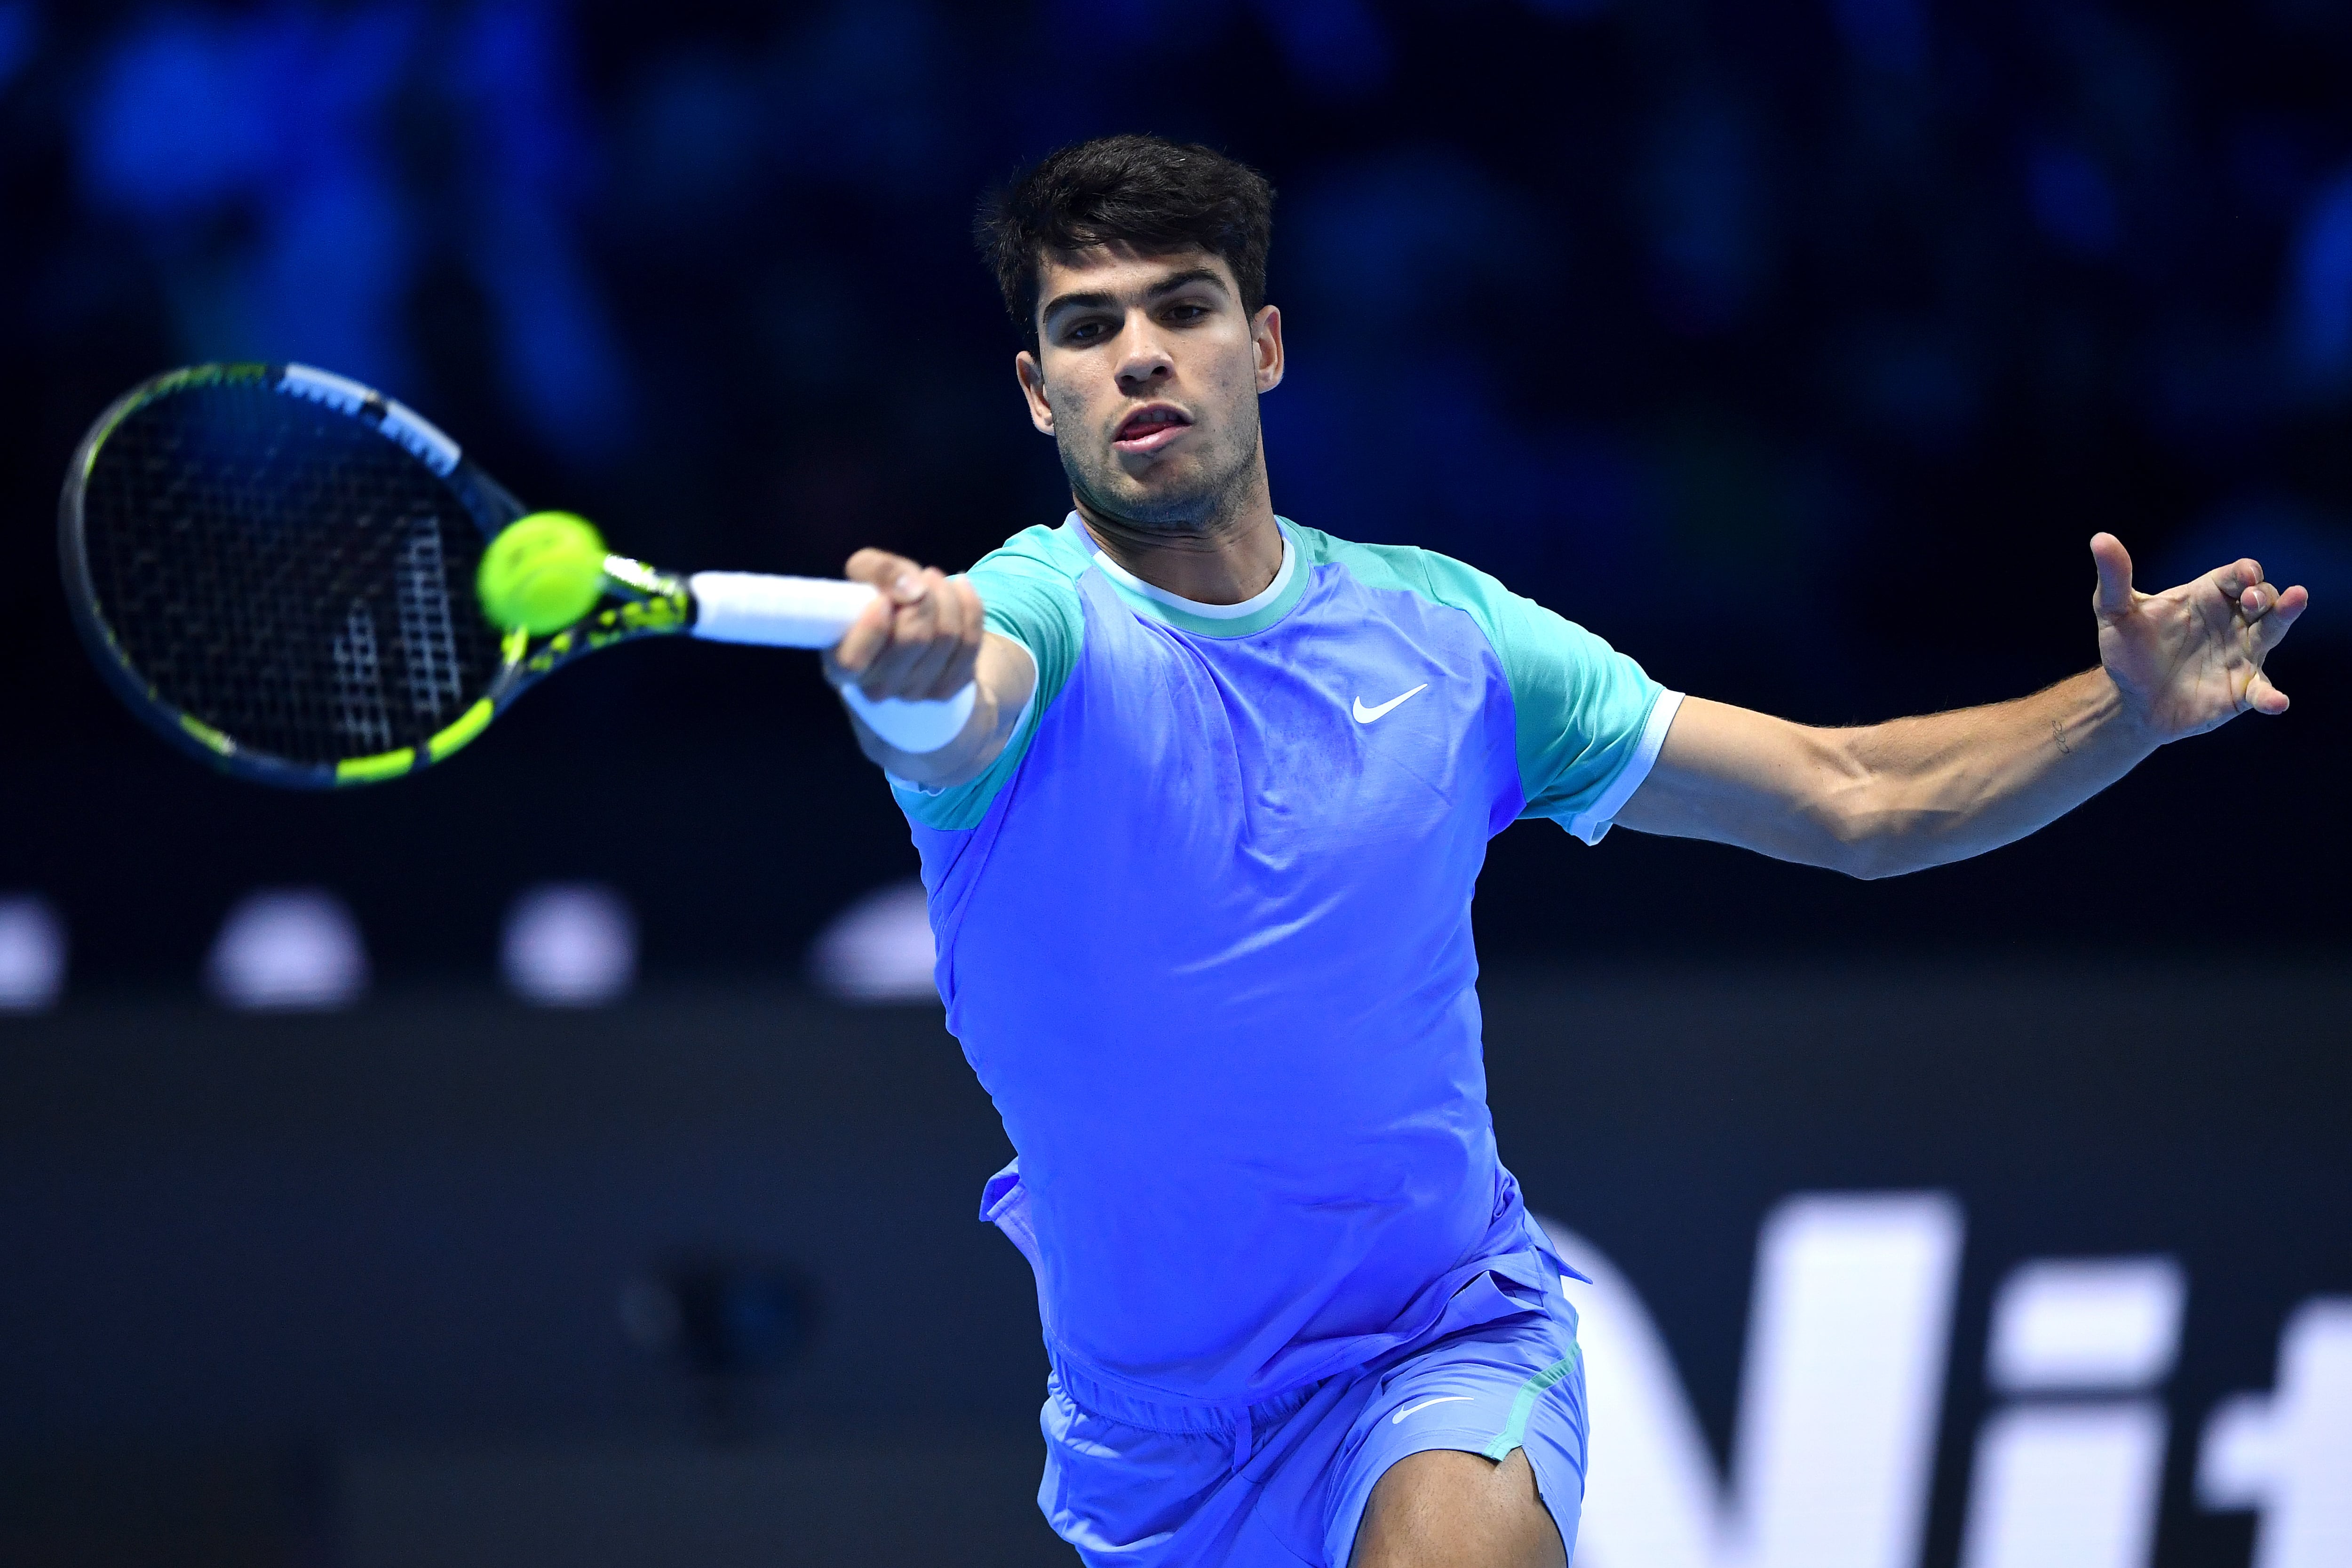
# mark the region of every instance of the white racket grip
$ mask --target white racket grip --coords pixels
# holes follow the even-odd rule
[[[853,685],[841,688],[841,697],[874,733],[903,753],[919,754],[936,751],[958,738],[971,717],[976,700],[976,682],[968,684],[948,700],[913,700],[894,698],[872,700]]]
[[[698,638],[725,642],[820,649],[833,647],[877,594],[869,585],[847,581],[730,572],[703,572],[691,574],[687,582],[698,607],[692,632]]]

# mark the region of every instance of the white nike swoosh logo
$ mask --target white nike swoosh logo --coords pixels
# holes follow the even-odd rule
[[[1353,701],[1353,716],[1359,723],[1370,723],[1384,716],[1412,697],[1428,688],[1425,682],[1376,707],[1367,708],[1359,695]]]
[[[1401,1424],[1405,1417],[1434,1405],[1452,1402],[1469,1402],[1473,1396],[1442,1396],[1426,1400],[1398,1412],[1391,1417],[1391,1424]]]

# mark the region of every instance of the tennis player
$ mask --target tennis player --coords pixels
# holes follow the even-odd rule
[[[1018,1159],[987,1184],[982,1207],[1034,1266],[1049,1360],[1041,1507],[1090,1565],[1561,1565],[1580,1519],[1588,1432],[1581,1365],[1557,1259],[1498,1159],[1485,1095],[1470,909],[1488,838],[1530,815],[1596,844],[1614,823],[1876,879],[1973,856],[2033,831],[2107,786],[2163,743],[2288,705],[2261,667],[2307,603],[2242,559],[2158,595],[2136,593],[2123,544],[2092,539],[2098,667],[2017,701],[1861,728],[1818,730],[1665,689],[1604,641],[1469,566],[1421,548],[1358,545],[1276,514],[1256,405],[1284,377],[1283,317],[1265,299],[1272,190],[1256,172],[1203,148],[1127,135],[1058,151],[982,212],[981,239],[1025,344],[1013,366],[1034,426],[1056,440],[1075,508],[1057,526],[1028,528],[959,576],[866,549],[847,568],[884,595],[828,657],[867,752],[886,772],[920,851],[948,1023],[1000,1110]],[[904,722],[948,700],[971,706],[945,745]]]

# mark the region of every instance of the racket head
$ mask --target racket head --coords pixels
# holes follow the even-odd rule
[[[68,473],[58,514],[61,567],[76,625],[110,686],[151,725],[182,749],[235,775],[278,786],[331,787],[397,776],[446,756],[473,737],[528,679],[529,640],[489,626],[474,599],[475,571],[487,541],[525,509],[425,419],[363,384],[302,366],[249,363],[190,366],[150,379],[114,402],[83,438]]]

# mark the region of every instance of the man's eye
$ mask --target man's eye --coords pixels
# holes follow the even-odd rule
[[[1169,320],[1181,321],[1194,321],[1209,313],[1207,307],[1193,303],[1182,303],[1171,307],[1166,315]]]
[[[1066,342],[1083,342],[1097,341],[1104,334],[1107,329],[1102,322],[1087,321],[1076,324],[1067,330],[1065,334]]]

